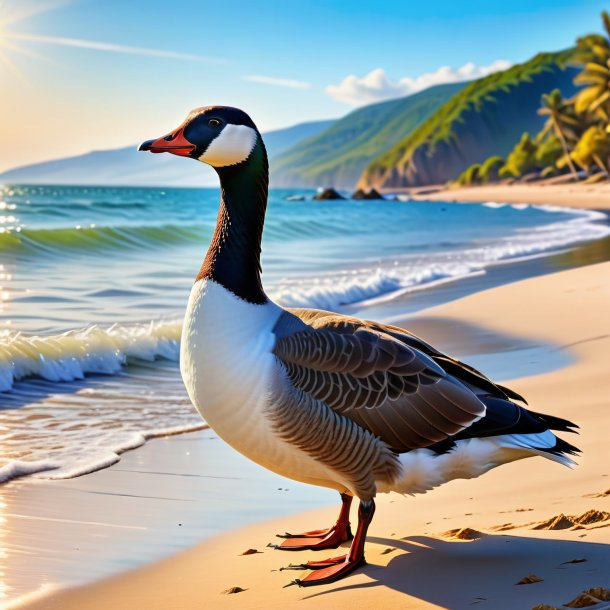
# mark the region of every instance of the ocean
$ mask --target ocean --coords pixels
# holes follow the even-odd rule
[[[219,195],[217,189],[75,187],[6,185],[0,188],[0,443],[0,483],[22,475],[56,479],[81,475],[116,463],[121,452],[138,447],[149,438],[199,429],[206,426],[191,406],[180,379],[178,361],[181,322],[188,295],[214,229]],[[607,215],[602,212],[488,202],[480,205],[393,201],[311,201],[314,190],[271,190],[263,243],[263,282],[270,297],[285,306],[304,306],[343,311],[374,312],[376,319],[388,318],[398,305],[445,284],[457,285],[498,268],[553,255],[610,235]],[[287,195],[304,195],[305,201],[286,201]]]

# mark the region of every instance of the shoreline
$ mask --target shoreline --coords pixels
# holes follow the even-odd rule
[[[466,203],[498,202],[505,203],[517,203],[537,205],[550,205],[582,209],[603,210],[610,210],[610,182],[592,184],[575,183],[559,184],[496,184],[456,188],[450,189],[444,186],[395,189],[384,189],[388,192],[408,194],[413,200],[424,201],[442,201]]]
[[[559,349],[571,351],[579,360],[563,369],[510,382],[517,391],[524,392],[538,410],[579,420],[583,434],[573,441],[585,451],[574,473],[541,459],[506,465],[475,481],[456,481],[415,499],[386,495],[379,503],[378,515],[371,528],[367,557],[370,565],[345,581],[313,589],[280,588],[300,572],[276,572],[281,565],[311,558],[312,552],[295,553],[287,557],[264,548],[278,530],[319,527],[335,518],[336,507],[256,525],[222,534],[168,559],[87,586],[58,592],[26,606],[33,609],[120,608],[199,608],[206,599],[216,607],[278,608],[307,603],[316,608],[316,600],[340,608],[393,607],[428,608],[451,601],[451,587],[442,593],[433,582],[439,571],[455,585],[455,608],[467,607],[479,593],[479,607],[524,607],[533,594],[539,603],[564,603],[588,586],[602,586],[610,576],[601,559],[608,556],[610,528],[597,527],[584,530],[534,531],[519,524],[550,518],[559,513],[580,514],[590,509],[608,510],[607,497],[590,497],[604,492],[609,480],[604,465],[604,414],[601,408],[610,392],[610,382],[603,365],[610,336],[610,324],[603,314],[610,301],[610,262],[537,277],[487,290],[422,312],[430,320],[443,318],[515,336],[559,343]],[[517,555],[509,555],[500,562],[511,575],[503,582],[503,571],[495,571],[473,582],[465,570],[472,560],[484,573],[507,542],[513,542]],[[464,526],[485,532],[478,540],[453,542],[441,533]],[[582,554],[587,556],[586,570],[577,566],[555,573],[560,559],[567,562]],[[514,588],[514,581],[530,572],[540,573],[545,582]],[[234,585],[247,590],[237,596],[220,594]],[[492,528],[513,519],[512,526],[500,534]],[[250,547],[265,551],[246,558],[239,554]],[[575,401],[579,403],[578,418],[573,411]],[[552,313],[544,305],[553,302]],[[574,316],[575,309],[587,315]],[[528,313],[523,318],[514,312]]]

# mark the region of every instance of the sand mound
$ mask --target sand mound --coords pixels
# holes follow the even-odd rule
[[[492,530],[497,531],[506,531],[514,529],[519,526],[517,526],[512,523],[505,523],[495,526],[491,527]]]
[[[564,605],[569,608],[581,608],[593,606],[603,601],[610,601],[610,590],[603,587],[596,587],[584,591],[574,599]]]
[[[225,590],[221,593],[226,594],[234,594],[246,591],[247,590],[240,587],[236,586]]]
[[[588,525],[602,522],[610,520],[610,513],[603,511],[594,510],[592,509],[573,519],[577,524],[584,525]]]
[[[464,528],[459,528],[450,530],[443,533],[442,535],[449,538],[456,540],[460,540],[467,541],[476,540],[486,535],[476,530],[466,527]]]
[[[558,530],[571,528],[575,526],[575,522],[569,517],[563,514],[561,514],[542,522],[540,522],[531,529],[540,530],[544,529],[549,530]]]
[[[610,520],[610,513],[603,511],[594,510],[592,509],[578,516],[567,516],[562,514],[552,517],[545,521],[539,522],[531,528],[537,530],[559,530],[572,528],[573,529],[581,529],[586,525],[590,525]]]
[[[517,582],[516,585],[523,585],[536,583],[541,582],[543,582],[544,579],[533,574],[528,574]]]

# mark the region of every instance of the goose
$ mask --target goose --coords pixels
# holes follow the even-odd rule
[[[224,106],[207,106],[192,111],[178,128],[165,136],[141,143],[138,150],[172,154],[197,160],[215,168],[220,181],[220,203],[215,231],[188,300],[181,341],[180,370],[191,401],[211,428],[232,447],[255,462],[284,477],[338,491],[342,505],[337,521],[331,527],[297,534],[285,533],[274,547],[283,551],[331,549],[352,540],[346,555],[296,565],[311,571],[292,583],[307,587],[334,582],[363,565],[366,533],[375,511],[375,496],[380,493],[418,494],[457,478],[474,478],[499,465],[535,455],[570,466],[579,449],[554,435],[552,430],[573,432],[577,425],[564,419],[527,410],[525,399],[514,391],[493,381],[472,367],[445,354],[403,328],[316,309],[281,307],[266,295],[261,280],[260,251],[268,194],[268,160],[262,137],[251,118],[240,109]],[[352,498],[359,499],[357,530],[352,536],[349,517]]]

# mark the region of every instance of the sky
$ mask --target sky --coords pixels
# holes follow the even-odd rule
[[[608,6],[596,0],[514,0],[510,2],[437,0],[433,2],[310,0],[306,1],[256,0],[0,0],[0,171],[26,164],[96,150],[120,147],[162,135],[177,126],[192,108],[213,104],[235,105],[249,112],[262,132],[306,121],[343,116],[357,106],[409,94],[436,83],[472,79],[528,59],[537,52],[568,48],[581,34],[600,30],[600,11]]]

